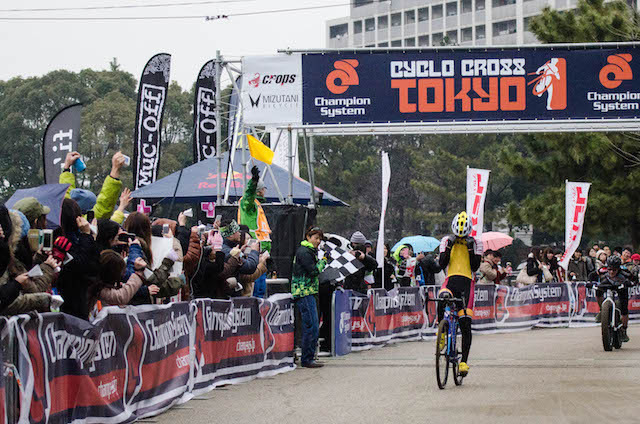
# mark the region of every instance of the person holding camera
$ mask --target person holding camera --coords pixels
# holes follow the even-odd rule
[[[223,244],[221,249],[225,256],[225,261],[230,260],[232,249],[241,245],[242,239],[242,235],[240,231],[240,227],[235,220],[227,220],[222,222],[219,232],[223,238]],[[260,244],[254,239],[242,245],[240,257],[244,260],[238,271],[238,274],[250,275],[255,272],[260,260],[259,254]]]
[[[344,288],[353,290],[363,294],[366,294],[369,287],[365,282],[365,277],[366,273],[375,271],[377,267],[377,262],[375,258],[366,254],[366,245],[367,239],[360,231],[356,231],[351,236],[350,241],[352,249],[350,252],[357,260],[361,262],[364,266],[354,274],[350,275],[345,278]]]

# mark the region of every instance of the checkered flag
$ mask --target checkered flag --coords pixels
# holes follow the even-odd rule
[[[333,243],[329,242],[324,242],[323,248],[318,250],[318,257],[320,258],[327,257],[327,266],[321,275],[322,280],[323,273],[327,278],[331,274],[331,278],[326,279],[342,282],[346,277],[355,273],[365,266],[350,253],[344,250]],[[338,278],[336,271],[340,274]]]

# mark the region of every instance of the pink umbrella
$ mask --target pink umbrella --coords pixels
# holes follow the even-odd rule
[[[498,232],[484,232],[481,237],[483,245],[483,251],[490,250],[497,250],[504,247],[512,244],[513,238],[506,234]]]

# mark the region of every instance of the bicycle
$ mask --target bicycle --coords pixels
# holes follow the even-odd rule
[[[625,284],[613,284],[607,275],[603,277],[608,281],[604,282],[587,284],[589,288],[596,286],[604,292],[605,296],[601,308],[601,331],[603,346],[605,351],[611,351],[613,348],[620,349],[622,345],[622,325],[620,307],[620,301],[617,297],[617,290],[627,287]]]
[[[458,368],[462,354],[457,348],[457,337],[460,333],[458,319],[458,304],[466,305],[464,298],[445,297],[433,299],[437,302],[439,301],[445,303],[444,317],[439,324],[436,339],[436,376],[438,387],[444,389],[448,380],[449,364],[452,370],[455,386],[461,386],[464,376],[458,372]],[[445,342],[444,346],[440,346],[441,335],[445,334]]]

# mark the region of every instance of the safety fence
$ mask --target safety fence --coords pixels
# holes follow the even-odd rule
[[[230,301],[208,300],[122,308],[114,307],[105,308],[91,323],[61,313],[29,314],[2,320],[2,354],[9,379],[1,379],[0,391],[7,390],[6,397],[0,392],[0,421],[12,423],[127,423],[156,414],[221,385],[274,375],[293,369],[294,315],[290,294],[278,294],[265,300],[254,298],[236,298]]]
[[[366,295],[349,291],[337,290],[334,295],[333,310],[333,355],[344,355],[352,351],[359,351],[400,341],[428,339],[435,337],[437,329],[437,313],[436,302],[427,300],[436,298],[438,288],[433,286],[398,288],[388,291],[381,289],[370,289]],[[596,326],[594,318],[599,309],[594,288],[588,288],[585,282],[567,282],[563,283],[535,284],[521,288],[507,286],[477,285],[474,294],[474,315],[472,327],[475,333],[489,333],[519,331],[539,327],[573,327]],[[640,322],[640,288],[632,286],[629,290],[629,306],[630,322]]]

